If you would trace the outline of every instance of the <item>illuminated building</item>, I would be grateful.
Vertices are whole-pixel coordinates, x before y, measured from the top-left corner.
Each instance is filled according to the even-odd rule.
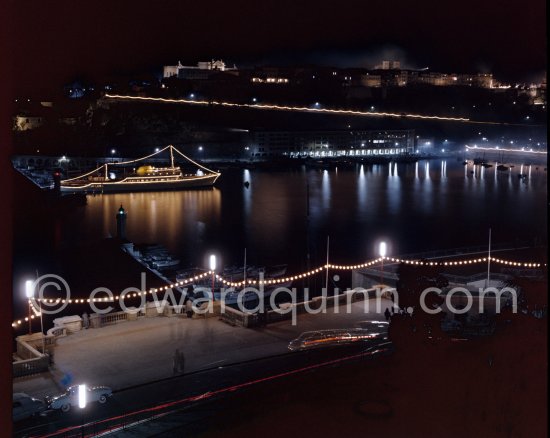
[[[227,67],[225,63],[221,60],[212,60],[210,61],[199,61],[196,66],[187,66],[183,65],[178,60],[178,64],[174,66],[163,66],[163,78],[177,77],[181,79],[208,79],[213,72],[237,72],[237,66]]]
[[[409,154],[414,152],[415,135],[413,130],[356,131],[344,130],[336,131],[256,131],[251,134],[251,146],[249,146],[251,157],[258,158],[266,158],[275,156],[310,157],[359,156]]]

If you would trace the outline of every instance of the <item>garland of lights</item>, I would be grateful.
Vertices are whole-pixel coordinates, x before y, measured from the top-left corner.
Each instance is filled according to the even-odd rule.
[[[239,103],[211,100],[213,101],[201,100],[161,98],[110,94],[106,93],[105,97],[111,99],[145,101],[199,105],[213,105],[231,107],[288,111],[339,114],[373,117],[387,117],[417,119],[448,121],[476,124],[498,125],[521,126],[540,126],[538,125],[528,125],[503,122],[475,121],[468,118],[454,117],[447,117],[428,115],[401,113],[378,112],[354,110],[342,109],[315,108],[299,106],[276,105],[253,103]]]
[[[394,263],[402,263],[417,266],[457,266],[483,263],[488,261],[505,265],[532,269],[542,267],[541,263],[525,262],[520,262],[490,257],[449,261],[428,261],[404,259],[385,257],[380,257],[362,264],[352,265],[344,265],[326,264],[309,271],[287,277],[263,280],[247,279],[240,282],[232,282],[225,279],[211,270],[182,281],[158,288],[152,288],[148,291],[143,291],[126,295],[129,299],[150,294],[162,293],[171,289],[188,285],[212,275],[226,286],[235,287],[239,287],[249,285],[269,285],[285,283],[306,278],[330,269],[337,270],[352,270],[365,268],[384,261],[388,261]],[[111,302],[118,301],[121,296],[117,296],[110,298],[74,299],[55,299],[47,298],[28,300],[36,316],[40,316],[40,312],[35,309],[33,302],[58,303],[82,304],[92,302]],[[12,323],[12,327],[16,327],[29,320],[29,316],[22,319],[17,320]],[[31,315],[31,319],[35,319],[35,315]]]
[[[80,180],[85,177],[100,171],[102,169],[106,169],[107,172],[109,166],[117,166],[129,164],[134,163],[141,161],[146,160],[151,157],[162,153],[168,149],[172,152],[174,151],[193,164],[205,171],[213,175],[220,175],[219,173],[207,168],[188,157],[172,145],[169,145],[153,153],[143,157],[136,159],[122,162],[110,163],[106,163],[99,167],[91,171],[81,175],[71,178],[60,181],[63,183],[72,182],[70,181]],[[113,184],[120,183],[132,183],[126,179],[117,182],[113,182]],[[83,187],[88,187],[99,183],[95,182],[80,186]],[[195,179],[202,179],[212,177],[210,176],[206,176]],[[152,178],[158,178],[156,177],[149,177]]]

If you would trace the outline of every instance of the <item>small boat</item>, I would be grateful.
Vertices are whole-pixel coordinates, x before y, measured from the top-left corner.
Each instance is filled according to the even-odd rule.
[[[484,163],[481,165],[485,168],[490,168],[494,166],[488,163]]]
[[[156,260],[152,262],[152,267],[156,269],[161,269],[169,267],[171,267],[179,265],[180,261],[181,260],[169,258],[162,259],[160,260]]]
[[[519,179],[525,179],[527,178],[527,174],[521,173],[517,175]]]
[[[250,184],[250,183],[249,181],[245,181],[244,183],[244,187],[247,188],[249,188]]]
[[[497,166],[497,170],[501,171],[505,171],[509,170],[509,167],[502,164],[501,164]]]

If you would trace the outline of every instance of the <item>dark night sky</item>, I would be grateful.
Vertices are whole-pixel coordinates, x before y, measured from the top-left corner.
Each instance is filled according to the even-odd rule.
[[[380,48],[394,47],[412,67],[428,66],[439,71],[493,71],[498,77],[523,79],[546,70],[546,29],[544,0],[481,0],[447,1],[346,0],[315,2],[293,0],[263,1],[111,1],[37,1],[23,0],[14,4],[12,55],[16,76],[15,93],[20,94],[46,92],[78,76],[91,80],[100,79],[103,75],[145,70],[180,60],[186,64],[221,56],[227,63],[260,62],[280,62],[286,58],[295,63],[322,62],[343,65],[362,61],[367,68],[376,60],[366,55],[377,54]]]

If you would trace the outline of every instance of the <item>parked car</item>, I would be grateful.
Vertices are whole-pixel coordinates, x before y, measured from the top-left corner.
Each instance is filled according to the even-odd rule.
[[[32,397],[24,393],[13,393],[12,414],[12,418],[14,422],[20,421],[34,416],[39,414],[43,412],[47,409],[47,405],[41,400]]]
[[[55,396],[46,398],[49,408],[54,409],[59,409],[63,412],[68,412],[72,406],[79,406],[79,385],[74,385],[66,389],[65,393]],[[105,403],[112,394],[112,389],[106,386],[93,386],[89,387],[87,385],[85,389],[86,393],[86,404],[94,402]]]

